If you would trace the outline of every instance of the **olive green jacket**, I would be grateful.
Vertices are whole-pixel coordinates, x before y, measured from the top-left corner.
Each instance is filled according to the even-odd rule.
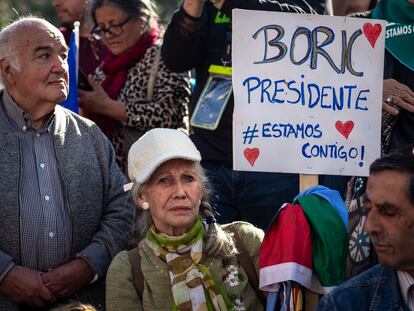
[[[170,280],[167,273],[167,267],[166,263],[156,256],[143,240],[138,245],[140,251],[142,272],[145,278],[143,296],[142,304],[133,285],[131,267],[126,250],[121,252],[115,257],[110,266],[107,274],[106,287],[106,311],[152,310],[172,310],[173,300],[171,289]],[[226,292],[230,299],[236,307],[236,310],[263,310],[261,305],[254,290],[250,285],[246,274],[241,266],[240,266],[236,257],[228,258],[211,258],[207,257],[202,260],[202,264],[208,267],[214,279]],[[264,236],[263,231],[246,222],[235,222],[231,223],[238,232],[258,271],[258,252]],[[223,228],[229,226],[224,224]]]

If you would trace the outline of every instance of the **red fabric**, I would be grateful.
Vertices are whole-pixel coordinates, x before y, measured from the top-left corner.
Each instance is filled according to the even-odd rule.
[[[119,55],[114,55],[109,52],[105,55],[103,62],[103,70],[106,76],[106,78],[102,81],[101,85],[111,99],[116,100],[126,81],[128,70],[142,58],[148,48],[154,45],[158,37],[158,28],[153,28],[148,33],[143,35],[136,43],[136,44]],[[110,118],[103,116],[94,116],[93,119],[106,135],[111,138],[118,122]]]
[[[152,29],[150,32],[144,35],[137,41],[135,45],[121,54],[115,56],[108,52],[103,61],[103,70],[106,76],[105,80],[101,84],[106,93],[113,99],[117,99],[120,92],[126,81],[128,69],[138,62],[139,59],[145,54],[146,50],[154,44],[158,37],[158,30]]]
[[[312,270],[313,265],[312,258],[312,252],[311,231],[305,215],[300,205],[293,205],[287,204],[280,212],[276,219],[272,224],[265,236],[259,252],[259,260],[260,268],[276,265],[283,263],[292,262],[299,264]]]

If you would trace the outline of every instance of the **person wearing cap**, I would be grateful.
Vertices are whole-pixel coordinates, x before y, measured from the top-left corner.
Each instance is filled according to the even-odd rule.
[[[137,207],[136,228],[136,240],[140,258],[141,276],[144,280],[141,295],[134,285],[132,267],[127,251],[120,252],[111,263],[107,276],[106,307],[108,311],[115,310],[141,310],[262,310],[257,294],[250,284],[247,274],[239,264],[236,256],[239,251],[234,235],[239,237],[258,272],[258,252],[264,235],[263,231],[246,222],[237,222],[221,226],[215,222],[211,206],[208,202],[209,189],[206,177],[200,164],[201,157],[199,152],[188,136],[179,130],[158,128],[149,131],[132,145],[128,157],[128,174],[133,183],[132,192]],[[229,233],[232,229],[235,235]]]
[[[298,174],[259,172],[246,172],[233,170],[232,128],[233,120],[234,97],[232,91],[227,103],[217,103],[217,107],[224,106],[222,115],[217,118],[217,125],[215,129],[191,121],[197,111],[209,112],[209,109],[196,109],[205,106],[198,103],[204,92],[210,97],[210,92],[205,92],[210,76],[209,68],[213,65],[217,68],[231,66],[232,22],[232,9],[240,9],[296,13],[323,14],[326,9],[327,0],[218,0],[211,1],[199,0],[183,0],[181,6],[174,14],[166,30],[161,51],[162,58],[167,68],[174,72],[181,72],[194,69],[196,82],[189,105],[191,132],[191,137],[196,146],[200,151],[203,158],[202,164],[210,181],[215,194],[210,202],[217,212],[217,222],[226,223],[238,220],[248,221],[256,226],[265,230],[279,207],[288,202],[299,192],[299,178]],[[211,120],[210,113],[200,113],[200,120]],[[221,85],[216,88],[225,89],[225,85]],[[228,96],[219,96],[224,99]]]

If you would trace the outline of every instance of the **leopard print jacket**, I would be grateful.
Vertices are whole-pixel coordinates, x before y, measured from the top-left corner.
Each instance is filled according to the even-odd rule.
[[[116,134],[114,134],[112,140],[117,156],[117,161],[123,171],[126,172],[126,165],[127,151],[124,145],[124,135],[121,127],[130,127],[135,128],[142,134],[151,129],[159,127],[166,128],[178,128],[185,127],[183,120],[186,115],[191,92],[190,85],[190,81],[188,73],[174,73],[168,70],[160,57],[158,70],[154,84],[152,101],[147,101],[147,87],[152,65],[160,47],[158,44],[149,48],[144,55],[133,67],[129,69],[126,82],[117,99],[125,103],[128,120],[126,123],[120,124]],[[105,74],[101,66],[96,69],[95,76],[95,80],[100,84],[105,78]]]

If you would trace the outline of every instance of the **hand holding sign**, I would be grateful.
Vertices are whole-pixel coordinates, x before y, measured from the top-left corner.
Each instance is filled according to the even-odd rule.
[[[393,115],[398,115],[400,109],[404,109],[410,112],[414,112],[414,93],[408,86],[397,81],[393,79],[384,79],[383,86],[383,110]],[[387,99],[391,99],[389,103]]]

